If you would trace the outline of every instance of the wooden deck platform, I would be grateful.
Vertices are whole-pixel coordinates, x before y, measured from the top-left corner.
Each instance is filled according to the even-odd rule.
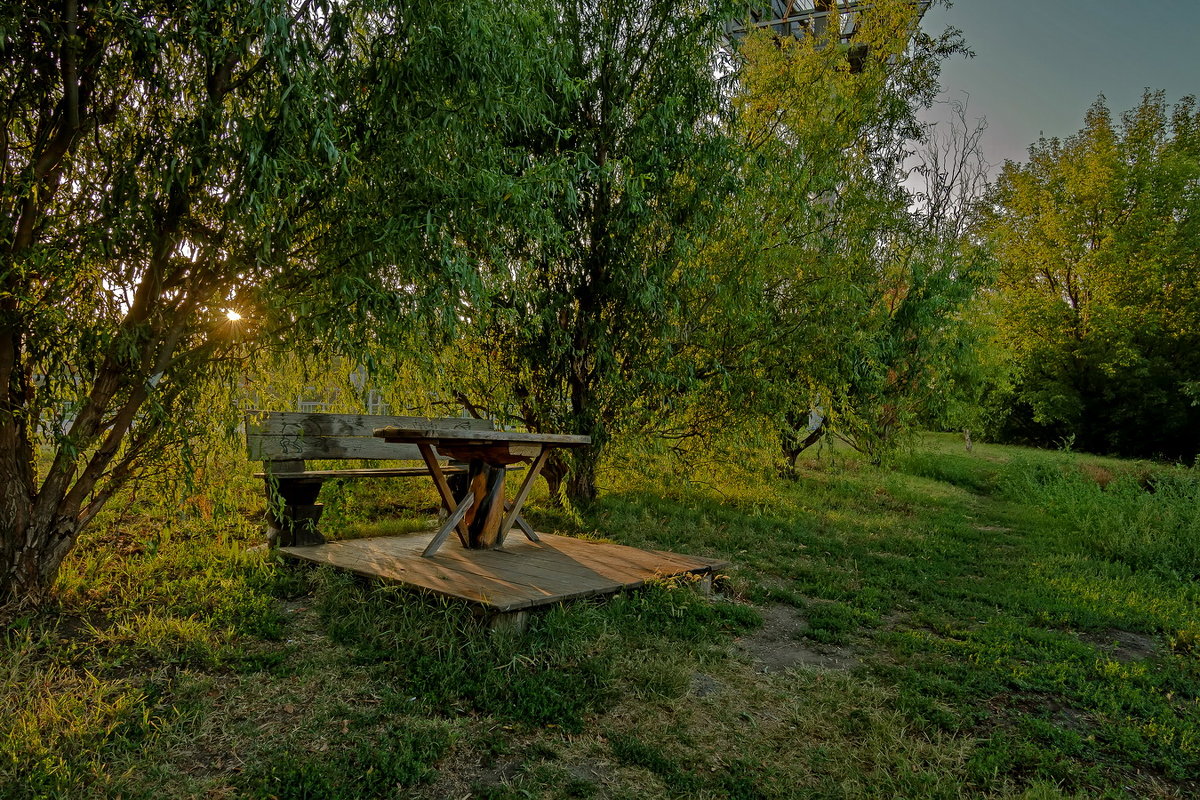
[[[431,533],[334,541],[319,545],[279,548],[290,557],[340,568],[478,604],[491,612],[511,612],[589,596],[609,594],[640,586],[652,579],[689,573],[703,575],[726,566],[728,562],[541,533],[538,544],[512,535],[501,550],[467,550],[453,537],[432,557],[424,558],[420,554],[432,537]]]

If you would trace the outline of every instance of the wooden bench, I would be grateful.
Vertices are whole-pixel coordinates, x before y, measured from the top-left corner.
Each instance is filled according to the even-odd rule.
[[[252,411],[246,414],[246,437],[248,458],[263,462],[263,471],[255,475],[265,479],[268,507],[266,523],[268,542],[273,546],[299,546],[325,543],[317,528],[323,506],[315,501],[325,480],[426,476],[430,474],[416,445],[390,444],[372,435],[376,429],[389,426],[427,426],[432,428],[462,430],[495,430],[491,420],[320,413]],[[422,462],[420,466],[361,468],[306,469],[306,460],[355,461],[374,460]],[[465,467],[451,465],[442,468],[449,475],[465,475]]]

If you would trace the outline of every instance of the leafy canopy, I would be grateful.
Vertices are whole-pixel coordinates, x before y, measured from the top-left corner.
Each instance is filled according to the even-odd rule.
[[[1200,217],[1200,113],[1190,97],[1169,108],[1162,93],[1149,92],[1138,106],[1114,121],[1102,97],[1088,110],[1082,130],[1065,140],[1042,140],[1032,146],[1027,164],[1006,163],[994,190],[985,230],[999,260],[998,307],[1001,346],[1013,365],[1012,387],[996,399],[1012,407],[1001,435],[1047,444],[1071,435],[1080,448],[1132,455],[1194,456],[1200,430],[1200,272],[1198,268]]]

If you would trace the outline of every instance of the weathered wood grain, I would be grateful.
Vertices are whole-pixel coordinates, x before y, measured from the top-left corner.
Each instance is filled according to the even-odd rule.
[[[416,448],[386,443],[373,436],[374,430],[382,425],[436,427],[446,430],[477,431],[491,431],[493,426],[490,420],[347,414],[251,411],[246,414],[246,433],[248,457],[252,460],[384,459],[420,461],[421,457]]]
[[[444,443],[449,444],[481,444],[496,443],[525,444],[551,444],[557,447],[576,447],[589,445],[592,440],[588,436],[568,434],[555,434],[489,430],[451,430],[443,428],[414,425],[385,425],[377,428],[373,435],[385,439],[417,441],[426,441],[432,444]]]
[[[451,532],[470,509],[474,502],[474,496],[468,495],[459,503],[457,508],[447,519],[434,535],[428,544],[422,552],[422,556],[427,558],[432,556],[439,549]]]
[[[540,533],[538,543],[519,539],[500,549],[470,550],[451,540],[428,559],[421,555],[434,535],[430,533],[405,536],[337,541],[311,547],[289,547],[279,549],[290,557],[324,564],[474,603],[494,612],[512,611],[638,587],[650,580],[687,573],[706,574],[727,566],[727,562]]]
[[[537,455],[530,467],[528,472],[516,496],[500,524],[496,541],[502,545],[509,530],[517,518],[522,507],[531,489],[533,484],[548,458],[550,453],[549,449],[542,449]],[[532,541],[537,541],[536,535],[530,536],[530,531],[525,531],[528,538]]]
[[[323,481],[335,478],[382,478],[427,476],[429,472],[427,468],[419,467],[403,468],[367,468],[319,470],[309,470],[298,473],[281,473],[273,469],[270,474],[282,479],[297,481],[309,480]],[[459,466],[443,466],[442,470],[444,474],[464,473],[467,468]],[[253,477],[262,478],[267,477],[268,473],[264,472],[256,472]]]
[[[479,481],[472,480],[471,489],[479,508],[469,528],[469,542],[472,547],[481,548],[489,548],[497,544],[497,535],[504,508],[505,479],[506,471],[503,466],[496,466],[474,460],[471,464],[471,470],[478,466],[483,479]]]
[[[429,445],[418,445],[418,449],[428,469],[429,473],[442,500],[443,506],[450,515],[457,514],[457,502],[446,478],[442,471],[434,453]],[[460,541],[465,547],[468,542],[468,531],[466,523],[462,519],[462,515],[458,515],[459,520],[456,529]]]
[[[265,479],[269,502],[275,507],[282,500],[282,509],[267,522],[268,542],[286,544],[312,544],[297,534],[300,529],[289,516],[306,507],[303,527],[315,535],[321,507],[314,503],[323,481],[335,478],[415,477],[434,473],[435,481],[440,479],[439,492],[444,488],[445,476],[437,469],[438,459],[429,446],[389,444],[372,435],[376,427],[389,424],[439,426],[450,429],[490,431],[494,427],[489,420],[348,414],[252,411],[245,418],[247,450],[249,458],[263,462],[263,471],[256,475]],[[306,460],[351,460],[426,461],[425,467],[360,468],[305,470]],[[459,525],[459,534],[466,542],[466,525]],[[456,509],[451,498],[447,504],[449,512]],[[457,467],[446,470],[453,473],[463,471]]]

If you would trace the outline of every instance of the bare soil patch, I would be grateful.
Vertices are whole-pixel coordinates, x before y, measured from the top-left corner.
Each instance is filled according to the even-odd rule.
[[[757,662],[764,673],[782,672],[790,668],[805,667],[832,670],[850,670],[861,665],[861,659],[853,646],[816,643],[803,638],[810,628],[807,618],[795,608],[777,604],[762,609],[763,626],[755,632],[736,640],[735,647],[738,652]]]
[[[1131,663],[1153,657],[1159,653],[1161,645],[1150,635],[1117,629],[1109,629],[1101,633],[1085,635],[1081,637],[1106,655],[1121,663]]]

